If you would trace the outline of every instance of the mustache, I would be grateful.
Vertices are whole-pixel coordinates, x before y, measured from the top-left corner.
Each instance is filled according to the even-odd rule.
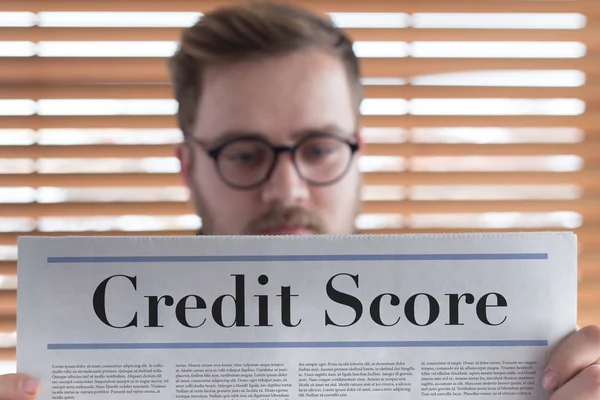
[[[287,208],[274,208],[257,218],[251,221],[244,229],[244,234],[253,235],[257,235],[284,227],[298,227],[308,229],[318,233],[325,232],[324,223],[318,215],[311,213],[300,207],[289,207]]]

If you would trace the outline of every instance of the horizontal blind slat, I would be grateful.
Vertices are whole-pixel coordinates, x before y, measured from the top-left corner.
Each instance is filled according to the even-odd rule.
[[[34,203],[14,204],[0,203],[0,217],[25,217],[38,218],[46,216],[66,217],[73,216],[96,216],[143,215],[154,215],[159,216],[174,215],[195,214],[194,210],[189,204],[180,202],[127,202],[119,203],[115,202],[109,203],[71,202],[69,203]]]
[[[595,160],[600,159],[600,139],[590,139],[589,141],[574,143],[534,143],[502,144],[476,144],[416,143],[412,142],[390,143],[364,143],[364,154],[371,156],[419,157],[446,156],[458,157],[479,156],[529,156],[576,155],[588,160]],[[99,145],[22,145],[0,146],[0,158],[106,158],[170,157],[174,156],[175,144],[135,144],[129,145],[109,144]]]
[[[11,333],[16,331],[16,317],[14,316],[0,316],[0,334],[2,334]]]
[[[130,145],[123,145],[111,144],[109,145],[25,145],[0,146],[0,158],[108,158],[127,158],[150,157],[171,157],[175,155],[175,144],[169,144],[147,145],[142,144]]]
[[[525,171],[505,172],[420,172],[416,171],[404,172],[372,172],[364,174],[364,184],[369,185],[394,185],[401,186],[430,185],[442,185],[446,186],[455,185],[565,185],[570,184],[579,185],[583,188],[599,188],[600,171],[594,170],[592,171],[562,172],[529,172]]]
[[[600,49],[600,26],[594,25],[589,25],[581,29],[456,29],[385,28],[350,28],[344,29],[353,41],[466,41],[470,42],[493,41],[514,41],[518,42],[531,41],[572,41],[585,43],[588,47],[588,51]],[[179,41],[182,28],[125,28],[108,27],[104,28],[90,27],[9,27],[0,29],[0,41],[30,41],[34,42],[67,41]]]
[[[558,98],[576,98],[585,101],[600,101],[600,85],[589,83],[584,86],[572,87],[502,87],[478,86],[423,86],[407,85],[387,86],[365,85],[365,97],[370,98],[404,98],[408,99],[417,98],[444,98],[448,99],[473,98],[541,99]]]
[[[551,0],[545,1],[514,1],[508,2],[501,0],[456,0],[452,1],[442,0],[415,1],[409,0],[373,0],[366,2],[362,0],[297,0],[293,3],[321,12],[399,12],[410,13],[433,12],[483,12],[487,13],[502,12],[528,13],[539,12],[570,13],[582,13],[590,15],[600,15],[596,0],[560,1]],[[204,0],[200,2],[192,2],[188,0],[148,0],[144,1],[130,0],[104,0],[100,2],[84,2],[80,0],[54,0],[50,3],[46,0],[3,0],[0,4],[0,11],[28,11],[32,12],[53,11],[144,12],[152,11],[157,12],[183,11],[188,12],[206,12],[222,5],[235,3],[239,0]]]
[[[592,140],[579,143],[540,143],[496,144],[474,144],[402,143],[367,143],[364,148],[367,155],[413,157],[452,156],[456,157],[469,156],[512,156],[557,155],[572,154],[587,158],[600,158],[600,140]]]
[[[16,261],[14,261],[0,260],[0,275],[6,275],[8,276],[17,274],[17,265]]]
[[[423,172],[419,171],[397,172],[364,172],[363,177],[365,185],[380,186],[395,186],[436,185],[450,186],[457,185],[578,185],[585,189],[600,190],[600,169],[589,170],[566,172],[530,172],[526,171],[502,172]],[[183,182],[179,174],[175,173],[43,173],[21,174],[0,174],[0,187],[57,187],[66,188],[143,187],[183,186]]]
[[[38,58],[16,57],[14,58],[0,58],[0,84],[29,83],[165,83],[169,82],[167,58],[157,57],[124,58],[120,57],[109,58],[79,57],[42,57]],[[504,58],[493,59],[485,58],[363,58],[359,60],[364,77],[388,78],[393,77],[411,77],[432,74],[479,71],[516,70],[580,70],[590,75],[600,75],[600,55],[592,54],[586,57],[554,59]]]
[[[412,213],[425,214],[434,212],[453,213],[517,212],[532,213],[537,213],[571,211],[577,212],[583,214],[584,218],[588,216],[596,217],[600,215],[600,209],[598,206],[598,199],[587,199],[583,200],[531,200],[527,201],[519,200],[514,200],[498,201],[496,200],[486,201],[369,201],[363,202],[362,212],[369,214],[408,214]]]
[[[443,127],[498,127],[517,128],[521,127],[544,128],[570,127],[593,131],[600,131],[600,113],[586,113],[582,115],[558,116],[532,116],[526,115],[512,116],[429,116],[411,115],[389,116],[364,116],[362,120],[364,127],[428,128]],[[177,127],[175,116],[150,115],[146,116],[131,115],[103,116],[35,116],[10,116],[0,118],[0,129],[57,129],[66,128],[89,129],[116,128],[139,129],[164,129]]]
[[[597,205],[599,200],[594,198],[588,198],[577,200],[537,200],[443,201],[364,201],[362,212],[369,214],[400,214],[441,212],[450,213],[520,212],[538,213],[571,211],[580,213],[586,217],[598,218],[600,214],[600,209]],[[180,202],[151,201],[147,202],[76,202],[54,203],[0,203],[0,217],[28,217],[37,218],[47,216],[84,216],[101,215],[105,216],[126,215],[171,215],[196,214],[190,204]]]
[[[16,290],[12,289],[0,289],[0,332],[6,332],[2,326],[3,322],[5,323],[10,320],[16,318],[16,314],[17,300]]]
[[[13,361],[16,357],[16,348],[12,347],[3,347],[5,348],[0,348],[0,361]]]
[[[519,98],[532,99],[575,98],[590,102],[600,102],[600,83],[589,82],[585,86],[569,87],[500,87],[478,86],[426,86],[402,85],[364,85],[365,98],[403,98],[407,99],[418,98],[500,98],[515,99]],[[173,97],[172,87],[167,84],[77,84],[18,85],[5,83],[0,85],[0,99],[31,99],[35,100],[44,99],[169,99]]]

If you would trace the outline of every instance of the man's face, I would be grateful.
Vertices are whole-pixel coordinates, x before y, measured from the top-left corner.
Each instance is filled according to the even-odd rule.
[[[180,148],[178,152],[184,177],[191,191],[192,199],[203,221],[203,231],[208,234],[308,234],[315,233],[344,234],[354,232],[354,224],[359,208],[360,175],[358,169],[358,154],[352,155],[346,140],[355,144],[358,140],[358,130],[353,98],[344,65],[334,56],[318,51],[305,51],[282,57],[247,61],[221,67],[210,67],[204,71],[202,95],[198,105],[193,136],[197,142]],[[270,176],[264,183],[250,189],[241,190],[230,184],[255,182],[267,172],[270,158],[266,142],[276,146],[293,146],[299,143],[307,143],[296,154],[296,160],[304,176],[320,182],[343,173],[341,178],[329,185],[312,185],[302,178],[295,166],[290,152],[280,153]],[[242,137],[258,138],[264,142],[252,140],[238,142],[222,151],[220,155],[221,175],[214,161],[201,147],[209,150]],[[229,183],[224,182],[222,174],[230,178]],[[306,139],[315,136],[326,139]]]

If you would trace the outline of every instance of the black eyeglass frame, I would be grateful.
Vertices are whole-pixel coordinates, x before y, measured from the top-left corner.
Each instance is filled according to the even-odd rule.
[[[279,159],[279,155],[287,152],[291,153],[293,165],[298,175],[304,181],[310,185],[319,187],[333,185],[346,176],[352,163],[355,153],[360,149],[359,143],[346,139],[334,134],[323,133],[319,133],[305,136],[293,146],[276,146],[264,138],[260,136],[247,135],[234,138],[224,142],[216,147],[208,149],[196,138],[192,136],[192,141],[210,157],[213,161],[218,174],[222,181],[229,186],[235,189],[242,190],[250,190],[255,189],[261,186],[270,179],[277,166]],[[219,157],[224,149],[233,143],[242,141],[253,141],[262,143],[272,151],[274,156],[270,166],[267,171],[263,179],[251,185],[240,185],[230,182],[223,174],[219,165]],[[318,182],[306,178],[301,172],[296,160],[296,153],[298,149],[308,141],[320,138],[332,139],[345,144],[349,147],[351,153],[347,164],[341,173],[334,179],[324,182]]]

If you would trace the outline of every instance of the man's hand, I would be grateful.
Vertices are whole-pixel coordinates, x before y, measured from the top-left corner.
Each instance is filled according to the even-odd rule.
[[[22,374],[8,374],[0,376],[0,400],[30,400],[34,399],[38,396],[40,385],[38,380],[29,376]]]
[[[555,391],[549,400],[583,400],[600,399],[600,326],[587,326],[568,337],[556,350],[544,371],[542,385],[546,390]]]

